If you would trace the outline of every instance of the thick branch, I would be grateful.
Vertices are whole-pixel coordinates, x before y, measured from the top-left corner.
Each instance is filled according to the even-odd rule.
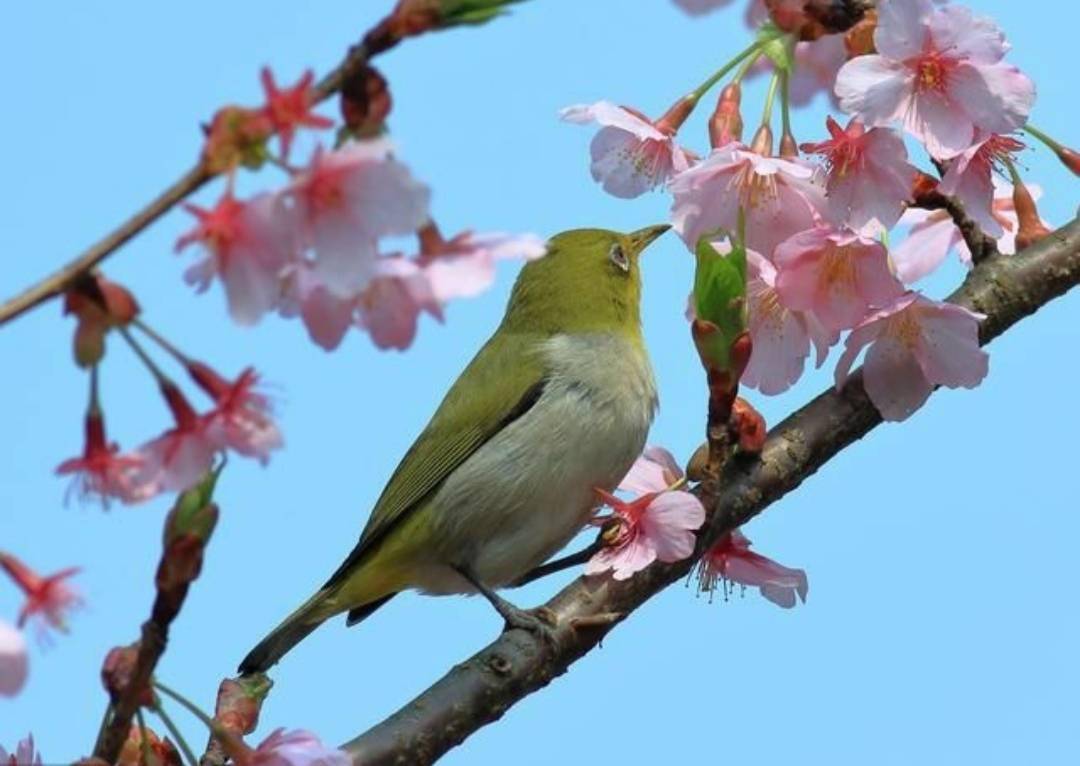
[[[760,458],[731,460],[716,485],[699,487],[710,516],[693,557],[674,564],[655,564],[627,581],[618,582],[606,576],[578,578],[546,604],[560,620],[554,649],[531,634],[513,629],[461,664],[388,719],[343,746],[358,766],[431,763],[483,726],[500,718],[513,704],[546,685],[594,647],[614,625],[666,586],[686,576],[706,548],[795,488],[841,450],[858,440],[882,421],[862,387],[861,374],[856,374],[842,391],[827,390],[772,429]],[[987,315],[979,334],[984,344],[1080,282],[1080,223],[1079,219],[1016,256],[992,255],[975,267],[949,300]]]

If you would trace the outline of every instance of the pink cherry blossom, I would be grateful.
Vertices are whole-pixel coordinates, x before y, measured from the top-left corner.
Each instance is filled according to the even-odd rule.
[[[325,746],[315,734],[305,730],[295,730],[287,731],[283,728],[277,728],[254,749],[244,747],[243,751],[232,754],[234,762],[239,766],[351,766],[352,761],[348,754],[338,749]]]
[[[929,211],[911,207],[899,222],[911,226],[908,235],[890,254],[898,277],[907,284],[912,284],[937,269],[943,262],[951,250],[955,249],[962,263],[967,267],[971,267],[971,255],[959,229],[955,225],[950,215],[944,210]],[[997,242],[998,251],[1005,255],[1015,254],[1018,222],[1013,200],[1013,186],[993,176],[995,190],[991,213],[1002,228],[1002,233]],[[1035,200],[1039,199],[1042,192],[1037,185],[1027,184],[1026,188]],[[1053,228],[1047,221],[1041,221],[1045,227]]]
[[[802,374],[812,341],[817,350],[816,365],[820,366],[838,336],[826,332],[811,315],[791,309],[784,305],[776,289],[777,269],[756,251],[747,250],[747,277],[748,325],[753,347],[749,363],[740,382],[767,395],[779,394],[791,387]]]
[[[672,454],[665,448],[649,444],[618,486],[618,490],[642,495],[669,490],[683,478],[683,472]]]
[[[340,297],[334,293],[310,263],[305,261],[293,265],[285,273],[283,298],[280,310],[282,316],[289,317],[299,316],[313,341],[328,352],[339,346],[349,328],[353,325],[356,315],[356,296]]]
[[[674,134],[677,125],[669,125],[664,118],[654,123],[636,111],[605,101],[600,101],[590,105],[576,105],[561,109],[560,118],[568,122],[583,124],[595,122],[603,126],[590,143],[592,177],[609,193],[619,198],[633,198],[653,189],[690,166],[690,158],[686,151],[675,143]]]
[[[211,421],[198,416],[177,387],[168,381],[161,384],[162,393],[174,417],[175,426],[142,446],[135,453],[141,462],[136,475],[136,480],[140,485],[152,487],[155,492],[180,492],[189,488],[202,479],[212,466],[214,456],[220,448],[210,432]]]
[[[671,214],[673,226],[692,250],[699,238],[717,229],[735,231],[740,206],[745,212],[747,247],[770,257],[775,246],[791,235],[815,225],[816,210],[824,204],[823,189],[812,181],[813,170],[804,163],[761,155],[736,142],[712,151],[708,158],[672,179],[669,186],[674,198]]]
[[[331,128],[334,123],[330,119],[311,112],[316,100],[316,95],[313,87],[314,75],[310,69],[306,71],[292,88],[281,89],[277,85],[271,71],[267,66],[260,71],[260,80],[263,87],[266,101],[262,111],[278,136],[280,143],[282,160],[287,160],[292,141],[298,128],[303,127],[322,129]]]
[[[85,439],[83,455],[66,460],[55,469],[58,475],[74,474],[71,489],[82,500],[96,495],[103,507],[108,508],[109,499],[114,498],[126,503],[137,503],[154,495],[153,488],[138,481],[138,470],[142,462],[139,456],[119,454],[119,446],[107,441],[104,422],[100,410],[90,409],[85,420]]]
[[[280,278],[283,267],[296,257],[298,244],[295,232],[295,218],[290,208],[278,194],[260,194],[246,202],[235,199],[230,188],[211,210],[188,204],[183,206],[199,220],[195,228],[179,238],[176,244],[177,252],[196,242],[202,244],[207,253],[205,258],[188,269],[184,277],[201,292],[206,290],[215,275],[221,278],[226,294],[230,315],[240,325],[252,325],[276,306],[280,293]]]
[[[546,251],[544,242],[534,235],[511,235],[499,233],[479,234],[464,232],[447,241],[441,241],[422,250],[419,261],[428,280],[435,298],[439,303],[444,304],[451,299],[476,296],[488,289],[494,283],[497,263],[502,260],[521,259],[531,261],[543,256]]]
[[[429,189],[412,177],[407,168],[392,158],[392,146],[385,138],[365,141],[352,141],[333,151],[316,150],[309,167],[295,177],[286,192],[294,202],[303,227],[305,239],[315,251],[314,271],[323,287],[339,298],[354,298],[375,274],[379,237],[412,234],[428,219]]]
[[[845,130],[829,116],[826,125],[832,138],[823,142],[802,144],[803,152],[823,155],[827,170],[826,191],[828,212],[833,223],[860,230],[872,225],[888,230],[898,221],[910,196],[917,172],[916,168],[907,162],[907,152],[902,139],[891,129],[873,128],[868,131],[856,120],[851,120]]]
[[[270,451],[281,448],[283,441],[280,432],[272,418],[269,398],[258,390],[259,377],[253,368],[246,368],[234,382],[229,382],[206,364],[190,360],[187,365],[189,374],[215,401],[215,407],[204,416],[207,439],[219,449],[231,449],[239,454],[257,458],[264,465],[268,462]]]
[[[993,210],[995,185],[993,172],[996,166],[1024,147],[1022,143],[1010,137],[991,134],[984,137],[951,161],[939,187],[941,193],[955,197],[961,204],[966,214],[975,221],[986,235],[997,239],[1005,233]]]
[[[598,574],[611,569],[616,580],[627,579],[656,560],[671,562],[687,558],[694,550],[695,532],[705,522],[705,511],[700,501],[690,493],[672,488],[683,476],[671,453],[659,447],[648,447],[635,463],[618,488],[624,491],[646,491],[633,501],[625,501],[598,489],[598,494],[615,512],[609,517],[599,517],[593,522],[601,526],[614,519],[619,525],[615,539],[590,559],[585,569],[585,574]]]
[[[22,688],[28,675],[29,662],[26,643],[21,632],[4,621],[0,619],[0,696],[14,697]],[[0,748],[0,766],[6,766],[2,748]]]
[[[403,350],[409,347],[415,338],[419,316],[423,311],[441,321],[443,317],[441,303],[425,270],[417,261],[401,256],[391,256],[380,259],[378,273],[357,300],[357,324],[368,332],[376,346],[383,349],[392,348]]]
[[[41,754],[35,751],[33,739],[32,735],[28,735],[26,738],[18,742],[15,752],[9,754],[1,745],[0,748],[0,766],[42,766],[42,761]]]
[[[969,9],[959,6],[934,7],[930,0],[894,0],[881,4],[874,40],[878,54],[859,56],[844,64],[837,77],[836,90],[842,108],[869,126],[880,126],[898,120],[925,144],[931,155],[941,159],[951,158],[968,149],[976,139],[976,132],[1008,133],[1024,125],[1035,99],[1035,85],[1016,68],[1001,61],[1008,49],[1003,33],[992,20],[974,15]]]
[[[745,587],[758,587],[762,595],[770,601],[784,608],[792,608],[797,604],[796,598],[805,603],[808,593],[808,579],[804,570],[787,568],[768,558],[750,550],[751,541],[737,528],[722,539],[706,552],[701,561],[698,572],[698,591],[713,594],[719,584],[726,599],[734,582]]]
[[[828,334],[852,328],[863,319],[871,308],[885,305],[904,292],[903,286],[891,273],[886,248],[879,242],[854,233],[819,226],[799,233],[787,239],[776,248],[773,259],[778,271],[776,289],[783,305],[790,309],[812,314]]]
[[[871,400],[886,421],[903,421],[925,402],[935,386],[974,388],[988,372],[988,355],[979,347],[978,336],[979,323],[985,316],[953,304],[934,301],[911,291],[867,318],[847,338],[844,352],[837,365],[835,374],[837,390],[845,384],[853,363],[863,347],[869,346],[864,365],[864,385]]]
[[[69,586],[66,580],[81,571],[78,567],[67,568],[47,576],[39,575],[13,555],[0,551],[0,566],[23,592],[26,599],[18,615],[17,625],[21,628],[31,619],[36,620],[39,633],[43,638],[47,637],[47,629],[52,628],[63,632],[67,631],[66,620],[67,613],[81,605],[82,600],[77,591]]]

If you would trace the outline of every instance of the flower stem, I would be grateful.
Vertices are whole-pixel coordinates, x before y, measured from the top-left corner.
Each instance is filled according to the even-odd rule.
[[[790,119],[790,99],[789,95],[790,77],[790,73],[786,71],[780,72],[780,92],[782,127],[782,135],[792,135]]]
[[[757,58],[756,54],[760,54],[761,47],[769,41],[759,39],[739,53],[689,94],[686,98],[696,103],[716,84],[721,80],[735,67],[749,57]]]
[[[169,341],[139,318],[134,318],[131,323],[181,364],[186,366],[190,361],[189,357],[181,351]]]
[[[762,126],[769,126],[771,122],[774,103],[781,77],[780,73],[776,71],[771,78],[765,102],[762,119]]]
[[[198,759],[193,751],[171,718],[160,703],[160,699],[155,699],[154,711],[175,741],[181,750],[189,766],[198,766]]]
[[[101,409],[99,395],[99,365],[96,363],[91,366],[90,373],[89,399],[88,406],[88,415],[100,417]]]
[[[150,744],[148,740],[145,722],[141,707],[137,707],[135,713],[140,735],[140,744],[142,763],[148,766],[153,762],[151,757]]]
[[[126,327],[121,326],[117,328],[118,331],[159,384],[164,384],[168,382],[168,378],[148,354],[138,341],[136,341],[130,332]]]
[[[1060,152],[1063,148],[1061,144],[1055,140],[1042,130],[1031,124],[1027,123],[1023,128],[1023,130],[1044,144],[1054,152]]]
[[[216,736],[220,728],[218,724],[194,703],[176,691],[155,679],[152,681],[153,687],[182,706],[198,719]]]

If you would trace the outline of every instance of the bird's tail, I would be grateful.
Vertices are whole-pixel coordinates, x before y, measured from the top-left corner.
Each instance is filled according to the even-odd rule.
[[[319,591],[286,619],[250,651],[240,664],[238,669],[241,674],[245,675],[267,671],[297,644],[317,628],[331,615],[326,613],[325,605],[326,591]]]
[[[328,601],[331,597],[331,589],[324,588],[307,601],[253,648],[238,666],[239,673],[243,675],[266,672],[297,644],[333,615],[338,614],[341,610],[328,607]],[[362,620],[392,598],[397,593],[390,593],[361,606],[349,610],[347,624],[351,626]]]

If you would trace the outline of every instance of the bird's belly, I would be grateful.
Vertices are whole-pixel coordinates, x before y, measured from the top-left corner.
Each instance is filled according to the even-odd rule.
[[[642,377],[642,386],[610,391],[586,381],[557,378],[548,381],[543,394],[531,409],[500,432],[451,475],[432,500],[435,561],[415,571],[415,587],[430,593],[470,592],[472,588],[450,568],[465,565],[484,583],[496,587],[510,583],[563,548],[583,527],[597,503],[595,489],[613,490],[642,451],[655,406],[651,375],[646,363],[632,372]],[[623,368],[628,362],[624,354],[614,366]]]

